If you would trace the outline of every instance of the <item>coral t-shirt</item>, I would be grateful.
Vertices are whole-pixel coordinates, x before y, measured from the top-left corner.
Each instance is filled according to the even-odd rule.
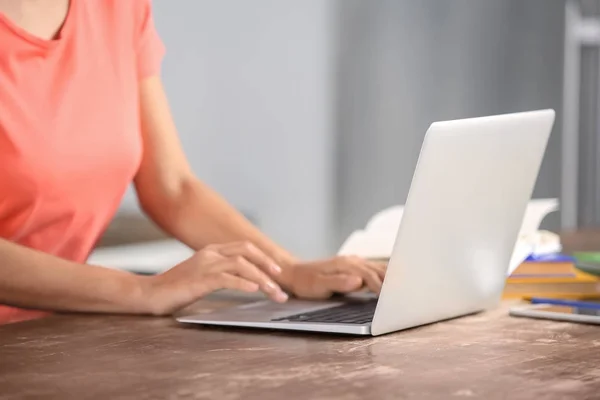
[[[46,40],[33,35],[0,13],[0,238],[70,260],[84,262],[114,215],[128,186],[137,172],[142,153],[139,113],[139,81],[159,73],[164,48],[153,24],[150,0],[71,0],[68,14],[56,39]],[[0,320],[16,317],[14,308],[0,307]]]

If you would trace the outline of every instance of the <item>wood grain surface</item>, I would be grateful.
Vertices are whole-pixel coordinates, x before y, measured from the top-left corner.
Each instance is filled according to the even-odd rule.
[[[508,317],[508,302],[493,311],[375,338],[360,338],[318,334],[232,329],[222,329],[182,326],[171,318],[89,315],[55,315],[42,319],[0,326],[0,399],[287,399],[554,399],[600,399],[600,327],[548,321]],[[161,238],[161,233],[145,224],[129,224],[132,218],[114,226],[102,244],[123,244],[123,235],[135,241]],[[600,250],[600,230],[563,233],[562,240],[566,250]],[[208,310],[245,301],[248,297],[224,293],[202,301],[186,312]]]
[[[440,399],[463,398],[504,399],[600,399],[600,327],[508,317],[506,303],[494,311],[374,338],[370,338],[257,330],[221,329],[183,326],[168,318],[115,316],[61,315],[0,327],[0,399],[265,399]],[[207,310],[248,300],[244,297],[221,293],[196,305],[196,311]]]

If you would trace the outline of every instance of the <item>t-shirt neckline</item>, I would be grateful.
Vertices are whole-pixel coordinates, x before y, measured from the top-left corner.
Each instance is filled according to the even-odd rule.
[[[65,41],[68,37],[74,23],[75,8],[76,6],[77,0],[69,0],[69,4],[67,14],[64,21],[55,38],[51,39],[44,39],[31,33],[14,22],[4,14],[0,12],[0,22],[2,22],[12,31],[17,35],[31,43],[41,46],[46,47],[56,46]]]

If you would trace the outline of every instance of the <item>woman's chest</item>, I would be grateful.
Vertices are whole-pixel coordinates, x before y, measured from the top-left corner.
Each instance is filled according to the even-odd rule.
[[[138,97],[134,69],[116,66],[105,60],[83,63],[73,59],[65,59],[58,70],[50,62],[44,67],[44,60],[29,59],[28,63],[21,63],[19,70],[9,70],[11,63],[4,63],[0,69],[0,79],[7,78],[0,82],[0,173],[0,185],[14,190],[34,188],[36,192],[43,190],[64,193],[85,188],[93,190],[106,181],[129,181],[135,173],[141,158],[142,146],[139,124]]]
[[[82,170],[104,166],[134,162],[138,159],[141,151],[141,139],[137,106],[135,93],[125,93],[120,89],[108,90],[91,85],[80,86],[74,81],[68,81],[58,92],[32,93],[28,96],[16,86],[10,91],[0,91],[0,163],[11,162],[18,162],[50,169],[58,173],[67,173],[72,169]]]
[[[140,162],[142,149],[139,118],[138,87],[136,72],[136,57],[128,27],[105,9],[98,15],[91,13],[92,9],[81,7],[75,9],[65,26],[65,37],[55,41],[39,41],[6,25],[0,34],[0,70],[0,189],[9,190],[26,195],[30,193],[55,193],[60,196],[76,191],[106,191],[106,187],[122,188],[134,175]],[[115,24],[123,29],[113,29]],[[83,6],[89,3],[75,3]]]

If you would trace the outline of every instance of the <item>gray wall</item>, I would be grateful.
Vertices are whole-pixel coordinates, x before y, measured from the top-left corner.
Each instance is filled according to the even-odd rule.
[[[562,1],[532,0],[451,0],[380,0],[374,1],[344,0],[339,2],[337,82],[339,90],[337,117],[338,162],[337,177],[337,199],[338,242],[352,230],[364,224],[371,214],[386,206],[404,203],[407,195],[422,139],[429,124],[436,120],[450,119],[551,107],[557,110],[558,116],[534,194],[535,197],[558,197],[560,193],[560,116],[562,85],[564,5]],[[545,227],[557,227],[558,217],[554,215],[546,221]]]
[[[153,0],[157,27],[168,49],[164,65],[163,77],[184,148],[196,173],[225,196],[229,201],[252,217],[265,232],[300,255],[317,256],[330,251],[332,190],[331,128],[333,121],[332,82],[331,78],[332,10],[330,1],[318,0],[287,1],[273,0]],[[136,210],[135,198],[130,191],[124,202],[123,210]]]
[[[560,124],[563,30],[563,0],[451,0],[154,0],[157,26],[168,48],[163,75],[185,150],[197,174],[239,208],[251,215],[263,230],[284,245],[304,256],[317,256],[333,251],[350,231],[364,225],[367,218],[382,207],[404,203],[423,136],[431,121],[548,107],[558,110],[558,117],[535,192],[535,197],[558,196],[560,189]],[[136,209],[134,197],[129,193],[122,208]]]
[[[583,46],[581,50],[581,70],[579,133],[579,158],[578,218],[576,223],[581,227],[596,227],[600,225],[600,120],[597,113],[600,108],[600,99],[598,99],[600,76],[600,53],[598,47]],[[600,18],[600,0],[584,0],[580,2],[582,14],[586,17]]]

